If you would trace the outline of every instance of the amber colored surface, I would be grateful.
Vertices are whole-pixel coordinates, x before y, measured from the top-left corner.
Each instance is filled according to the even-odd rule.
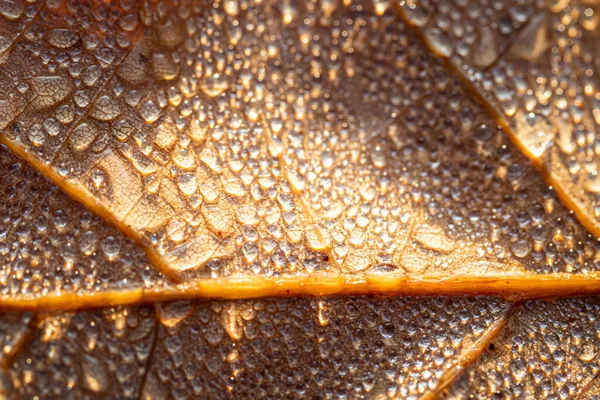
[[[600,236],[598,192],[598,134],[600,127],[600,82],[598,77],[599,59],[599,4],[595,0],[531,2],[508,1],[492,8],[484,1],[458,2],[454,8],[444,1],[399,1],[401,15],[418,29],[430,49],[440,56],[448,59],[455,69],[490,107],[513,141],[543,173],[548,182],[556,188],[564,202],[575,211],[582,223],[596,236]]]
[[[226,393],[235,398],[335,398],[340,396],[416,397],[431,390],[448,371],[460,366],[461,360],[487,340],[485,332],[492,330],[507,314],[511,304],[492,298],[357,298],[290,299],[223,302],[218,304],[201,302],[168,304],[159,309],[160,328],[152,366],[143,389],[143,398],[169,398],[177,395],[219,397]]]
[[[505,328],[482,355],[448,391],[448,398],[481,398],[497,392],[499,396],[539,398],[578,398],[585,397],[587,391],[594,391],[598,370],[598,320],[599,304],[597,298],[582,298],[551,302],[528,302],[508,319]]]
[[[491,2],[305,2],[94,2],[0,0],[0,140],[12,149],[0,148],[0,309],[0,394],[6,398],[131,398],[154,399],[215,398],[594,398],[598,393],[597,297],[532,301],[555,296],[592,295],[600,291],[598,243],[596,237],[593,194],[596,117],[596,7],[593,2],[517,3]],[[567,180],[553,157],[558,150],[570,169]],[[545,171],[542,178],[517,147]],[[444,41],[442,30],[464,39],[453,41]],[[421,39],[439,56],[451,58],[448,64],[431,54]],[[407,28],[400,15],[418,28]],[[476,84],[463,86],[465,76]]]
[[[411,295],[451,295],[474,294],[499,295],[514,298],[533,298],[598,292],[597,272],[579,273],[532,273],[525,271],[505,272],[506,264],[489,262],[484,260],[472,261],[461,266],[462,272],[453,275],[434,271],[415,276],[404,271],[382,268],[358,273],[322,271],[305,274],[283,274],[279,276],[236,274],[216,278],[206,277],[168,286],[159,274],[155,272],[141,250],[119,232],[102,222],[60,192],[49,182],[5,149],[0,149],[0,167],[7,186],[0,209],[5,215],[0,257],[3,267],[0,302],[5,309],[22,310],[69,310],[98,306],[129,305],[138,303],[189,298],[253,298],[269,296],[304,296],[380,294]],[[567,266],[566,261],[577,262],[573,250],[554,241],[563,252],[553,253],[553,246],[545,250],[559,266]],[[579,257],[587,256],[589,264],[595,257],[589,248],[581,247]],[[530,234],[537,238],[541,224]],[[535,261],[534,256],[525,260]]]
[[[356,4],[332,8],[317,19],[319,5],[293,6],[249,3],[240,8],[202,7],[198,4],[180,4],[174,13],[156,4],[146,6],[92,3],[76,4],[46,3],[24,34],[17,37],[6,52],[0,84],[5,87],[6,123],[0,138],[18,154],[71,195],[142,244],[151,262],[175,283],[215,277],[260,276],[268,277],[297,276],[300,281],[326,273],[356,275],[376,273],[404,274],[410,278],[510,274],[587,273],[597,269],[597,241],[571,215],[521,154],[511,147],[484,107],[473,101],[443,63],[434,58],[389,7]],[[73,24],[70,15],[79,13],[90,21],[81,27],[54,27]],[[102,22],[105,14],[114,20],[114,32]]]

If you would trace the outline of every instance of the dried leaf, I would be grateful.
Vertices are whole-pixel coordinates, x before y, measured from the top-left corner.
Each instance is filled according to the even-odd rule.
[[[196,7],[182,2],[175,13],[151,6],[90,3],[71,11],[71,5],[52,3],[52,8],[42,10],[7,55],[6,74],[0,81],[7,101],[17,107],[23,97],[23,109],[7,120],[1,137],[14,150],[75,197],[137,239],[147,250],[153,263],[175,282],[210,277],[258,276],[268,278],[291,274],[303,282],[326,273],[355,275],[387,272],[409,277],[463,275],[477,277],[508,273],[528,277],[535,273],[595,271],[596,244],[520,155],[505,143],[498,127],[481,106],[473,102],[443,64],[432,57],[389,8],[356,5],[333,7],[322,17],[316,5],[280,6],[250,3],[232,15],[227,7]],[[80,28],[71,24],[70,30],[81,39],[57,47],[53,40],[74,35],[52,33],[58,25],[68,26],[74,13],[116,17],[108,32],[101,17]],[[71,62],[64,50],[71,49],[82,62]],[[35,66],[24,71],[22,64]]]
[[[599,191],[597,137],[600,130],[600,84],[598,78],[600,67],[600,30],[598,26],[600,9],[596,0],[568,1],[526,2],[510,1],[499,3],[493,7],[483,1],[456,2],[456,7],[449,7],[446,2],[411,0],[401,2],[401,14],[419,29],[430,48],[437,54],[447,58],[459,73],[487,103],[517,145],[541,170],[550,184],[554,186],[563,200],[594,235],[600,236],[598,197]]]
[[[93,216],[4,149],[0,149],[0,175],[5,188],[0,195],[0,294],[0,306],[18,308],[67,310],[194,297],[247,297],[300,294],[405,293],[465,293],[524,294],[529,297],[597,291],[597,240],[576,221],[521,154],[513,148],[484,107],[471,99],[457,80],[396,17],[387,1],[366,4],[245,2],[177,3],[47,1],[43,4],[0,1],[0,138],[15,152],[81,202],[137,240],[172,284],[168,287],[137,246],[107,224]],[[422,397],[446,395],[491,397],[504,382],[514,383],[506,394],[540,398],[594,394],[596,387],[595,298],[528,303],[523,307],[491,297],[445,298],[324,297],[160,303],[155,316],[149,307],[120,307],[47,315],[16,314],[6,315],[5,360],[0,390],[8,397],[93,398]],[[477,25],[478,40],[459,64],[488,71],[504,66],[503,57],[518,57],[527,68],[547,56],[548,23],[566,12],[593,36],[594,9],[557,3],[545,14],[527,6],[512,12],[514,37],[500,17],[497,32]],[[518,144],[546,155],[560,132],[547,140],[544,129],[554,129],[557,102],[539,127],[526,115],[510,127],[522,135]],[[426,39],[443,57],[462,51],[438,28],[424,30]],[[408,2],[410,21],[423,28],[448,9],[440,5],[427,10]],[[567,49],[578,62],[592,63],[586,35],[583,50]],[[577,106],[589,96],[567,86],[562,91]],[[523,358],[542,370],[510,368],[503,363]],[[489,89],[502,96],[503,84],[494,79]],[[501,356],[483,355],[455,382],[485,348]],[[520,349],[510,343],[527,334]]]

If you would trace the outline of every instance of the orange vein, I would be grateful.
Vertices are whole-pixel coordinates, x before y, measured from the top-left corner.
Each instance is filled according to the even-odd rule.
[[[189,283],[155,289],[140,288],[120,289],[79,294],[70,292],[51,292],[39,297],[32,295],[10,296],[0,296],[0,309],[24,310],[70,310],[119,306],[187,299],[243,299],[269,297],[387,295],[404,296],[436,296],[479,295],[500,296],[512,300],[535,299],[552,297],[595,294],[600,293],[600,272],[585,274],[571,274],[561,273],[545,275],[527,274],[497,274],[485,276],[453,275],[433,275],[413,277],[398,273],[383,274],[371,273],[356,275],[323,273],[304,276],[266,277],[254,276],[240,276],[200,279]]]

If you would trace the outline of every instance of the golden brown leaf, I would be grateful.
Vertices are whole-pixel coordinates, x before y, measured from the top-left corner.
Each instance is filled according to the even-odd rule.
[[[482,105],[472,100],[454,77],[397,18],[386,1],[364,4],[240,2],[48,2],[30,5],[0,0],[0,46],[0,88],[0,137],[8,146],[73,196],[147,247],[152,262],[180,285],[166,286],[136,246],[71,200],[5,150],[0,153],[1,180],[7,183],[0,202],[2,212],[0,305],[34,309],[68,309],[195,297],[242,297],[371,293],[486,293],[534,297],[597,291],[597,240],[578,223],[519,152],[514,149]],[[556,336],[564,358],[536,387],[537,371],[528,370],[514,383],[499,361],[484,354],[449,391],[461,395],[466,391],[490,398],[497,387],[488,370],[495,369],[528,398],[593,393],[597,370],[592,329],[597,299],[534,303],[512,311],[507,330],[493,343],[514,304],[493,298],[440,298],[324,297],[166,303],[157,305],[156,319],[148,306],[36,316],[33,332],[30,315],[7,315],[3,392],[16,398],[123,398],[390,397],[415,398],[440,394],[487,347],[515,339],[518,332],[532,333],[523,350],[532,366],[544,363],[546,337]],[[485,45],[467,61],[488,69],[495,57]],[[112,258],[100,237],[122,244]],[[501,361],[522,356],[502,346]],[[507,46],[493,31],[480,38]],[[514,51],[537,53],[539,36],[534,34],[532,48]]]
[[[434,59],[389,9],[357,4],[319,9],[316,4],[282,6],[249,3],[240,8],[178,4],[174,13],[160,8],[93,3],[72,11],[69,4],[54,6],[41,11],[27,32],[16,40],[3,65],[11,72],[1,80],[6,100],[20,111],[6,121],[2,137],[9,146],[74,196],[145,245],[153,262],[174,280],[223,276],[276,277],[287,273],[306,280],[328,272],[353,276],[383,272],[409,277],[466,275],[478,278],[499,273],[528,276],[532,273],[595,271],[596,242],[557,201],[526,161],[504,142],[500,131],[482,107],[470,99],[443,64]],[[69,17],[75,13],[89,16],[89,24],[77,28]],[[105,27],[104,14],[115,20],[114,28]],[[55,43],[69,36],[68,31],[81,39]],[[31,70],[17,66],[23,63],[35,65]]]
[[[593,382],[599,370],[599,359],[598,318],[600,311],[598,298],[582,298],[580,299],[565,299],[554,302],[539,301],[527,303],[509,318],[505,328],[496,340],[489,344],[488,349],[465,373],[449,391],[448,398],[549,398],[578,398]]]
[[[42,299],[46,296],[58,293],[70,293],[82,295],[123,290],[148,289],[157,289],[164,286],[164,280],[148,262],[143,251],[118,231],[105,223],[65,195],[55,186],[31,167],[21,161],[2,146],[0,150],[0,169],[3,191],[0,195],[1,232],[0,245],[0,292],[4,300],[17,299]]]
[[[53,398],[70,399],[93,398],[101,399],[112,398],[137,398],[151,354],[155,339],[156,321],[151,307],[133,307],[63,314],[39,318],[33,336],[16,358],[6,373],[9,387],[8,397],[16,399],[29,398]]]
[[[564,202],[575,211],[582,222],[595,236],[600,236],[598,193],[598,150],[597,137],[600,130],[600,88],[598,76],[600,64],[600,31],[598,27],[600,8],[595,0],[531,2],[507,1],[491,7],[484,1],[459,2],[452,8],[445,2],[413,0],[401,0],[401,13],[421,31],[426,42],[435,53],[447,58],[459,73],[489,105],[519,148],[541,169],[549,183],[556,187]]]
[[[295,299],[220,302],[171,303],[159,307],[160,325],[157,344],[142,394],[143,399],[190,398],[337,398],[344,395],[350,398],[415,398],[435,388],[448,370],[459,366],[468,353],[476,350],[488,330],[496,330],[507,313],[510,303],[491,298],[400,298],[356,297],[350,298]]]

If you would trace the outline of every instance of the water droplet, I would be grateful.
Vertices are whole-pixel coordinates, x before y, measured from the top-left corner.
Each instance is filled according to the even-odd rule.
[[[82,151],[86,150],[90,146],[97,136],[98,132],[97,128],[93,125],[85,123],[82,123],[75,128],[71,133],[68,139],[70,144],[75,150]]]
[[[228,89],[229,85],[227,78],[223,74],[215,73],[210,76],[206,78],[203,82],[201,86],[203,92],[207,95],[211,97],[215,97],[221,94]]]
[[[0,15],[8,19],[15,20],[21,17],[24,10],[24,2],[21,0],[12,1],[10,0],[2,0],[0,3]]]
[[[511,245],[511,250],[512,252],[516,257],[523,258],[529,255],[532,249],[532,244],[530,240],[528,239],[522,239],[515,242]]]
[[[62,48],[63,49],[71,47],[76,44],[79,40],[79,36],[76,32],[66,29],[54,29],[50,32],[48,40],[50,44],[58,48]]]
[[[159,118],[161,110],[154,101],[148,100],[140,106],[139,112],[141,116],[146,122],[151,123],[155,122]]]
[[[111,236],[109,236],[102,240],[101,244],[101,248],[106,257],[111,261],[115,261],[118,257],[120,253],[121,249],[121,239]]]
[[[31,126],[31,127],[28,131],[28,137],[32,144],[37,147],[44,145],[46,140],[46,136],[42,128],[39,124],[35,124]]]
[[[444,57],[448,57],[452,55],[453,49],[452,43],[448,37],[440,29],[436,28],[427,28],[424,33],[424,37],[435,52],[440,55]]]
[[[420,244],[429,249],[441,252],[449,252],[455,249],[456,243],[448,237],[440,227],[422,223],[418,223],[413,230],[413,238]]]

